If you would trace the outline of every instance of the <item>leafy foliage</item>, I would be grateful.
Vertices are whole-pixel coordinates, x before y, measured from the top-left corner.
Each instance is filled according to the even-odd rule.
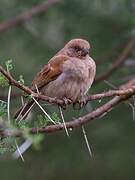
[[[50,119],[48,119],[45,115],[41,115],[41,114],[37,116],[37,121],[35,122],[36,124],[36,128],[38,126],[39,127],[46,126],[50,121],[51,123]],[[59,123],[60,121],[60,119],[57,113],[55,112],[53,112],[51,116],[52,120],[56,123]]]
[[[0,86],[4,87],[9,85],[8,81],[3,74],[0,73]]]
[[[7,102],[0,100],[0,117],[4,116],[5,114],[6,116],[7,110]]]
[[[12,137],[7,137],[5,138],[1,138],[0,141],[0,155],[5,155],[5,154],[14,152],[16,149],[15,143],[15,139]]]
[[[24,80],[23,75],[20,75],[19,78],[18,82],[21,84],[24,84]]]
[[[5,76],[1,73],[0,74],[0,86],[4,87],[9,85],[8,81]],[[7,71],[9,72],[13,69],[12,60],[7,60],[5,63]]]
[[[11,60],[7,60],[5,63],[8,73],[9,72],[13,69],[12,60],[10,59]]]

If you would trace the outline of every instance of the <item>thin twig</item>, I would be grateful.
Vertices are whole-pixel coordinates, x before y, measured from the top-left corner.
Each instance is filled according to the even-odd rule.
[[[63,108],[59,107],[60,113],[63,123],[65,131],[68,137],[69,137],[69,133],[66,126],[65,121],[63,114],[62,109]]]
[[[26,140],[25,141],[25,142],[19,146],[15,152],[14,152],[12,156],[14,157],[12,158],[18,159],[20,157],[24,160],[23,156],[22,156],[29,148],[32,144],[32,140],[28,139]]]
[[[32,98],[39,107],[50,121],[54,124],[56,124],[56,122],[52,120],[52,119],[48,114],[39,103],[34,97]]]
[[[8,104],[7,102],[8,106],[7,108],[8,114],[8,123],[10,123],[10,104],[11,92],[11,85],[9,86],[8,95]]]
[[[134,119],[135,121],[135,109],[134,96],[133,97],[133,103],[129,102],[128,103],[132,110],[133,121]]]
[[[19,158],[20,156],[22,160],[24,163],[24,159],[22,155],[22,152],[21,152],[19,147],[15,139],[15,144],[17,148],[17,149],[13,155],[14,158]],[[17,152],[18,152],[18,153],[17,154]]]
[[[92,153],[89,143],[86,132],[84,128],[84,126],[82,126],[82,132],[86,143],[87,147],[90,157],[92,157]]]
[[[105,85],[106,84],[113,89],[116,90],[118,89],[115,85],[110,82],[106,80],[104,80]]]
[[[16,119],[16,123],[17,121],[19,122],[20,122],[26,117],[34,105],[35,103],[32,104],[25,113],[22,117],[21,116],[21,115],[23,111],[27,104],[26,102],[26,105],[24,105]],[[20,118],[21,117],[21,118],[19,121],[17,120]]]
[[[24,105],[24,100],[22,95],[21,97],[21,103],[23,107]]]

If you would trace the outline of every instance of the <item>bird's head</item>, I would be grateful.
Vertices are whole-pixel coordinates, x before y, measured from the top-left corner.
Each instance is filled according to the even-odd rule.
[[[66,54],[67,52],[68,56],[72,57],[76,57],[81,59],[85,59],[88,54],[89,54],[90,46],[89,42],[83,39],[73,39],[66,44],[64,49],[66,49]]]

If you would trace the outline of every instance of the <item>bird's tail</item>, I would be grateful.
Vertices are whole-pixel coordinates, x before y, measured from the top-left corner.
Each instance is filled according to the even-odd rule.
[[[25,119],[29,113],[35,102],[33,101],[35,100],[31,100],[30,102],[25,103],[22,107],[18,109],[14,116],[14,119],[18,119],[20,117],[23,119]]]

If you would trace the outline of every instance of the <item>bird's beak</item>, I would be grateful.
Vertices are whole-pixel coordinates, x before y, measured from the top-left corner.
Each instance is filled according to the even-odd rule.
[[[82,54],[83,56],[87,56],[85,55],[89,54],[89,49],[83,49]]]

